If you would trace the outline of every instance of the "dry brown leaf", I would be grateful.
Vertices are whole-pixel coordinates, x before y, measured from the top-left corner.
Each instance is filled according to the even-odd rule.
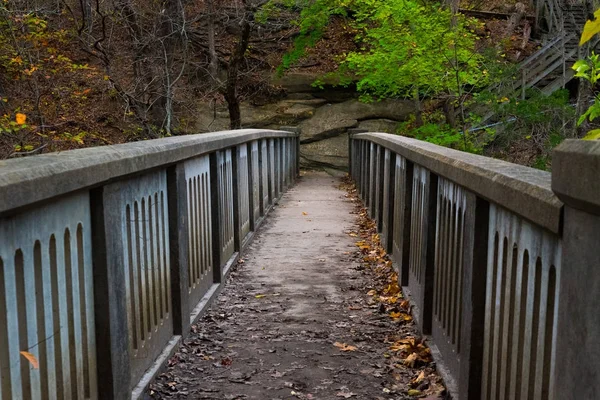
[[[357,349],[357,347],[355,346],[349,345],[345,343],[336,342],[335,341],[334,346],[339,348],[341,352],[342,351],[346,352],[351,351],[356,351]]]
[[[413,368],[418,358],[419,358],[417,353],[412,353],[404,360],[404,364],[409,367]]]
[[[425,378],[425,371],[421,371],[419,375],[415,379],[411,380],[410,385],[414,387],[416,387],[421,384],[421,383]]]

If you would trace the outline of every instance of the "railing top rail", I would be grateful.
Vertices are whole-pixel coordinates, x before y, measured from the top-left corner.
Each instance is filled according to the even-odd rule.
[[[545,56],[545,52],[558,44],[562,42],[567,42],[576,36],[571,33],[560,32],[560,33],[548,43],[519,64],[519,68],[522,68],[543,56]]]
[[[385,147],[413,162],[468,189],[479,196],[502,206],[552,232],[559,234],[563,204],[551,190],[551,173],[491,158],[463,152],[414,139],[385,133],[363,133],[351,135],[353,139],[368,140]]]
[[[240,130],[181,136],[115,145],[58,152],[24,158],[0,161],[0,214],[32,204],[79,190],[96,186],[109,181],[155,168],[170,165],[183,160],[258,139],[282,137],[297,137],[298,133],[270,130],[245,129]]]

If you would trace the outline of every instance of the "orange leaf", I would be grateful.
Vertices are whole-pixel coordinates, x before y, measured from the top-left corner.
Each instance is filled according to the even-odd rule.
[[[35,370],[39,368],[39,363],[36,357],[36,356],[31,353],[25,351],[21,351],[20,354],[26,358]]]
[[[16,120],[17,124],[21,125],[25,124],[27,116],[25,114],[21,113],[16,113]]]

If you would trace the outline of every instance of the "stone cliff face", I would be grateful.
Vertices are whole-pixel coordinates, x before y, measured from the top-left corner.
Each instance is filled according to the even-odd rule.
[[[255,107],[247,102],[242,105],[242,124],[244,128],[259,128],[278,129],[282,126],[297,126],[301,133],[301,164],[305,167],[333,168],[346,171],[348,162],[348,129],[359,128],[374,132],[394,133],[399,123],[406,120],[414,110],[413,104],[405,100],[387,100],[379,102],[365,103],[358,101],[358,94],[352,90],[332,88],[319,89],[312,86],[317,76],[306,74],[288,74],[274,83],[282,87],[286,94],[284,98],[274,103]],[[202,132],[225,130],[229,129],[229,121],[226,107],[214,109],[207,104],[200,104],[199,109],[200,117],[197,129]]]

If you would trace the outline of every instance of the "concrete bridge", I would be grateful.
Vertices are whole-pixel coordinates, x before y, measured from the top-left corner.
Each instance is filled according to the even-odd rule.
[[[281,307],[295,307],[296,322],[306,320],[319,327],[343,314],[336,302],[318,303],[304,292],[336,296],[345,279],[352,279],[337,262],[354,243],[345,233],[350,209],[330,179],[311,172],[298,181],[298,134],[284,131],[240,130],[77,150],[0,162],[0,399],[120,399],[144,396],[146,388],[190,334],[190,329],[218,295],[241,253],[250,265],[242,277],[255,285],[276,284],[288,300]],[[554,153],[552,174],[389,134],[363,133],[350,135],[350,172],[391,256],[421,333],[427,335],[438,369],[454,399],[595,399],[600,397],[600,248],[600,143],[568,140]],[[322,217],[327,223],[302,218],[303,213]],[[273,326],[264,313],[257,316],[264,319],[264,333]],[[236,295],[235,285],[221,305]],[[256,389],[255,398],[272,398]],[[231,338],[235,331],[223,331],[223,338]],[[318,225],[309,236],[306,227]],[[258,344],[261,355],[269,349]],[[294,343],[301,350],[309,343]],[[231,398],[216,393],[213,398]]]

